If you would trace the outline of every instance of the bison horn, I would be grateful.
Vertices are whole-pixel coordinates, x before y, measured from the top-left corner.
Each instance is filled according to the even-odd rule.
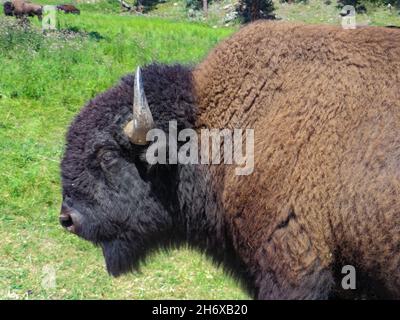
[[[134,82],[134,90],[133,113],[133,119],[124,127],[124,132],[128,137],[133,144],[142,145],[147,144],[146,137],[148,131],[154,127],[154,123],[152,115],[150,110],[148,104],[145,94],[142,80],[140,67],[137,67]]]

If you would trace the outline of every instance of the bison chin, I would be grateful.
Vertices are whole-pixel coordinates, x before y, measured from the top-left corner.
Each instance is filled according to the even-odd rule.
[[[100,244],[102,248],[107,270],[111,275],[116,277],[121,275],[130,271],[138,270],[140,260],[144,257],[143,251],[136,248],[130,243],[126,241],[117,239],[115,240],[107,241]]]

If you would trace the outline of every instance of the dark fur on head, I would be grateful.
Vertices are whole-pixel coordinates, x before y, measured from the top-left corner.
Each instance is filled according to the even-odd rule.
[[[86,223],[82,224],[80,235],[85,238],[101,245],[106,259],[109,272],[115,275],[125,272],[136,266],[139,261],[150,248],[165,245],[185,236],[172,226],[180,222],[178,203],[174,193],[177,177],[176,166],[162,166],[154,173],[141,159],[144,148],[133,146],[122,132],[121,128],[131,119],[133,95],[133,75],[128,75],[122,79],[119,85],[90,101],[71,125],[67,139],[67,147],[62,164],[63,193],[66,203],[70,202],[82,215]],[[153,109],[155,125],[167,131],[167,120],[178,120],[178,127],[191,127],[195,118],[191,90],[190,70],[180,66],[166,67],[154,65],[144,70],[143,75],[148,102]]]
[[[132,117],[133,87],[134,78],[132,74],[123,78],[118,85],[90,101],[72,123],[67,136],[67,146],[62,164],[63,202],[77,210],[82,216],[81,228],[78,235],[102,247],[108,271],[115,276],[137,268],[149,252],[161,248],[166,249],[187,244],[207,253],[245,284],[251,293],[249,275],[245,274],[242,262],[234,253],[231,239],[227,238],[221,218],[217,217],[219,207],[216,196],[212,188],[211,176],[195,166],[162,165],[150,166],[142,159],[146,148],[132,145],[121,130]],[[194,127],[196,119],[196,109],[192,87],[191,69],[180,65],[166,66],[154,64],[142,69],[144,87],[149,105],[152,111],[156,127],[168,133],[168,121],[177,120],[178,130]],[[206,218],[207,213],[212,215],[211,219]]]
[[[13,16],[13,6],[11,2],[7,1],[3,3],[4,14],[7,16]]]

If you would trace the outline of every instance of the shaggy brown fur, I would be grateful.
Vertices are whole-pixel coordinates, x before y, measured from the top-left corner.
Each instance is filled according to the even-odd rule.
[[[255,128],[255,171],[250,176],[235,176],[233,167],[225,166],[217,169],[214,189],[222,191],[219,195],[223,207],[224,217],[234,241],[234,246],[247,265],[252,266],[260,288],[259,297],[270,298],[306,298],[315,297],[333,282],[332,266],[339,268],[346,264],[354,264],[361,277],[365,277],[376,292],[380,287],[400,299],[400,31],[374,27],[356,30],[349,30],[328,26],[308,26],[277,23],[257,23],[245,28],[216,48],[194,72],[195,89],[200,107],[198,125],[214,128]]]
[[[12,0],[13,10],[14,16],[18,18],[23,18],[27,16],[37,16],[41,21],[42,17],[42,6],[37,4],[35,4],[22,0]]]

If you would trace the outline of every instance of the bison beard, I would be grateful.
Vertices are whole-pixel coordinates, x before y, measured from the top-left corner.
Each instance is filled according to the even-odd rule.
[[[400,91],[400,32],[394,29],[372,28],[349,30],[326,26],[306,26],[277,23],[256,23],[245,28],[221,44],[197,67],[150,65],[142,71],[144,90],[155,127],[168,132],[168,121],[177,120],[178,128],[255,128],[255,170],[250,176],[235,176],[233,166],[179,165],[148,165],[143,156],[148,146],[135,144],[124,128],[133,121],[134,75],[125,76],[119,84],[90,101],[75,119],[68,131],[66,149],[61,166],[63,190],[63,208],[60,220],[65,228],[102,247],[108,270],[114,276],[138,267],[140,261],[153,249],[177,247],[184,244],[205,252],[243,282],[251,294],[257,299],[322,299],[334,297],[351,298],[400,298],[400,237],[398,231],[400,224]],[[341,286],[342,267],[348,264],[355,266],[357,273],[357,290],[345,292]]]
[[[108,272],[114,276],[117,276],[132,270],[138,269],[139,265],[139,261],[144,258],[145,254],[145,249],[136,248],[134,243],[121,240],[109,240],[111,241],[102,242],[101,246],[106,263],[107,268]]]

